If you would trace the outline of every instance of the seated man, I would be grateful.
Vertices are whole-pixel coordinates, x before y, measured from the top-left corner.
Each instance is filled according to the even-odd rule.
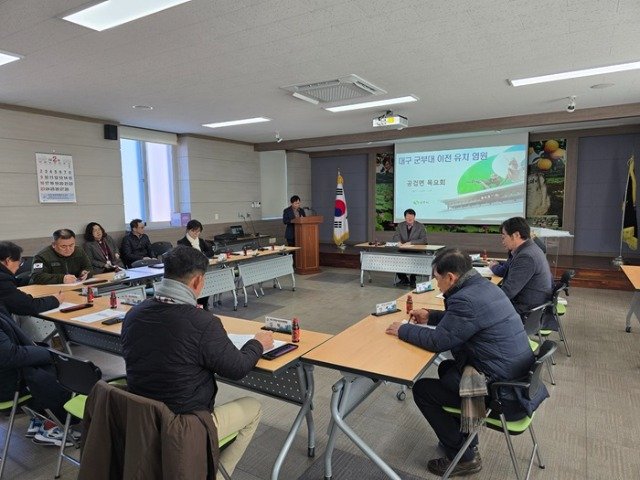
[[[12,314],[21,315],[32,315],[58,307],[61,299],[61,294],[35,298],[28,294],[18,289],[15,274],[20,267],[22,248],[14,243],[3,240],[0,244],[0,311],[8,316]]]
[[[393,237],[393,242],[400,242],[401,245],[423,245],[427,244],[427,239],[425,226],[415,220],[416,212],[412,209],[408,209],[404,211],[405,221],[398,224],[396,228],[396,232]],[[409,279],[405,273],[397,273],[399,279],[401,284],[415,286],[416,275],[412,274]]]
[[[511,258],[500,286],[510,300],[521,317],[526,317],[528,311],[550,300],[552,295],[552,276],[548,262],[542,250],[530,237],[530,228],[523,217],[513,217],[504,221],[501,226],[502,238],[502,245],[511,252]]]
[[[129,268],[134,261],[145,259],[149,259],[154,257],[151,247],[151,243],[149,238],[144,232],[146,225],[141,219],[135,219],[130,222],[130,231],[122,240],[120,252],[125,266]]]
[[[441,477],[467,438],[460,430],[460,420],[441,409],[443,405],[460,408],[459,384],[464,367],[469,365],[485,375],[488,382],[516,380],[526,375],[534,359],[522,322],[511,304],[499,288],[482,277],[472,268],[470,256],[458,249],[448,248],[439,253],[433,260],[433,274],[445,299],[446,311],[424,310],[414,310],[410,312],[410,321],[414,323],[436,325],[436,329],[429,329],[414,325],[395,322],[388,327],[387,333],[398,337],[402,340],[437,353],[451,350],[454,359],[443,361],[438,368],[439,379],[420,379],[413,387],[414,401],[435,432],[446,453],[445,457],[428,461],[427,468],[432,473]],[[481,460],[477,451],[477,436],[453,471],[452,475],[468,475],[481,470]]]
[[[49,284],[72,283],[85,280],[91,275],[91,262],[84,251],[80,248],[76,248],[76,242],[75,233],[68,229],[58,229],[53,234],[53,241],[51,245],[42,250],[34,256],[30,283],[35,284]]]
[[[64,421],[66,417],[66,413],[63,407],[72,395],[57,383],[56,374],[47,348],[34,344],[11,318],[0,312],[0,401],[12,401],[16,387],[20,368],[23,374],[23,379],[32,397],[28,404],[32,409],[41,414],[45,414],[45,409],[49,409],[59,420]],[[48,431],[33,431],[31,425],[27,435],[35,437],[37,443],[60,445],[62,434],[59,429],[53,428]]]
[[[217,388],[215,374],[232,379],[241,379],[254,367],[264,350],[273,346],[272,332],[261,331],[238,351],[228,337],[219,318],[197,307],[197,299],[204,285],[204,275],[208,266],[208,260],[202,253],[192,247],[178,246],[164,256],[164,278],[156,289],[156,296],[141,303],[130,310],[124,320],[122,330],[123,355],[125,360],[129,390],[133,393],[163,402],[176,414],[205,410],[211,412],[220,438],[239,431],[237,439],[221,453],[220,460],[230,475],[249,443],[258,425],[261,413],[260,403],[252,397],[245,397],[214,407]]]

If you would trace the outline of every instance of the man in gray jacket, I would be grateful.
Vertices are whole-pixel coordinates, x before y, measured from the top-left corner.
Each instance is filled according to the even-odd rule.
[[[508,267],[501,283],[501,287],[503,291],[513,304],[517,312],[524,318],[530,310],[550,300],[552,295],[552,276],[548,262],[545,255],[539,246],[531,239],[530,228],[525,219],[521,217],[513,217],[504,221],[501,226],[502,245],[512,254]]]
[[[412,209],[407,209],[404,213],[405,221],[398,224],[393,239],[394,242],[398,242],[402,245],[423,245],[427,244],[427,239],[425,226],[419,222],[415,220],[416,212]],[[401,285],[408,285],[415,286],[416,276],[413,274],[408,278],[405,273],[397,273]]]

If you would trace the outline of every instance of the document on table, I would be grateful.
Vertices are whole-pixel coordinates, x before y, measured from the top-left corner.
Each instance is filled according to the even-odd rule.
[[[122,318],[126,315],[126,311],[122,310],[114,309],[104,309],[104,310],[93,313],[80,316],[76,317],[72,317],[72,320],[77,321],[83,323],[90,323],[107,320],[113,318]]]
[[[493,275],[493,273],[489,267],[473,267],[480,275],[486,278],[491,278]]]
[[[254,335],[250,334],[238,334],[228,333],[229,338],[237,349],[241,349],[243,345],[247,343],[249,340],[254,339]],[[288,342],[278,340],[274,340],[274,346],[269,349],[265,349],[263,353],[266,353],[274,349],[286,344]]]
[[[423,324],[412,324],[423,328],[432,329],[436,329],[436,327],[435,325]],[[408,320],[403,320],[401,323],[405,324],[410,322]]]

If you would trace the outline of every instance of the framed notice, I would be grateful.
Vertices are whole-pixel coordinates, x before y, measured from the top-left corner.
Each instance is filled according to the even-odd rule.
[[[71,155],[64,155],[40,153],[36,153],[37,178],[40,203],[76,203],[75,181],[72,159]]]

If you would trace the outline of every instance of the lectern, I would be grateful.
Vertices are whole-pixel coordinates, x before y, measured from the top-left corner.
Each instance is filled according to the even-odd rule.
[[[295,246],[301,248],[295,252],[295,273],[304,275],[316,273],[320,272],[319,263],[319,226],[323,221],[323,216],[308,216],[293,219],[290,223],[294,224],[295,240]]]

